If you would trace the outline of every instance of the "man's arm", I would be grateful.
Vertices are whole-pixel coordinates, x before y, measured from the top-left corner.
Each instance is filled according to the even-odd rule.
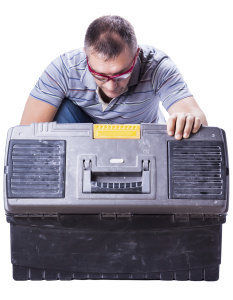
[[[190,135],[190,133],[196,133],[200,129],[201,125],[208,125],[207,120],[204,114],[195,100],[192,96],[190,96],[178,101],[171,106],[168,110],[170,117],[167,122],[167,131],[170,136],[174,135],[177,140],[184,138],[188,138]]]
[[[55,115],[58,109],[58,108],[45,102],[36,99],[31,96],[29,96],[25,106],[20,125],[28,125],[32,123],[33,122],[37,123],[44,122],[49,122],[53,121]]]

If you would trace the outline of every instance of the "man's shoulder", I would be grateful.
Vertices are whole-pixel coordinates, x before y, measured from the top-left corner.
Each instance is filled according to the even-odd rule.
[[[67,74],[71,75],[75,77],[80,77],[82,74],[83,70],[85,70],[86,66],[86,56],[84,51],[83,48],[79,48],[81,49],[76,49],[66,52],[55,58],[52,62],[47,68],[50,72],[54,72],[60,74]]]
[[[151,62],[156,64],[162,60],[164,58],[169,56],[163,51],[155,47],[148,45],[139,45],[139,46],[141,50],[141,59],[145,62]]]
[[[84,48],[78,48],[80,49],[75,49],[64,53],[60,55],[60,59],[64,62],[69,65],[76,65],[83,62],[86,62],[86,55],[83,49]]]

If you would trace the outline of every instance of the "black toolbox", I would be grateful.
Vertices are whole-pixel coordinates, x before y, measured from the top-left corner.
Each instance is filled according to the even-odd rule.
[[[229,171],[226,138],[224,130],[213,127],[202,127],[200,131],[186,140],[177,141],[167,135],[165,125],[146,124],[136,125],[100,125],[86,124],[59,124],[54,122],[12,127],[8,133],[5,158],[4,193],[6,216],[11,228],[11,260],[13,267],[13,279],[18,280],[125,279],[200,280],[218,280],[221,255],[222,224],[225,223],[229,199]]]

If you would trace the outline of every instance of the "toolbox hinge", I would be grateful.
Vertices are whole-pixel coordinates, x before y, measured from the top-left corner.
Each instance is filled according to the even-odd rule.
[[[121,219],[130,219],[132,218],[132,214],[130,213],[102,213],[101,215],[100,213],[100,218],[103,219],[110,219],[114,220]]]

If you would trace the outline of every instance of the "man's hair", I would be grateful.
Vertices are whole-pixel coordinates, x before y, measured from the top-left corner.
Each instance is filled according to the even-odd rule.
[[[84,43],[85,50],[88,54],[89,50],[102,55],[106,57],[107,59],[114,58],[120,55],[121,52],[127,48],[131,51],[133,55],[136,53],[137,47],[137,41],[134,29],[130,23],[122,17],[113,15],[109,15],[107,16],[103,16],[93,21],[89,26],[86,32]]]

